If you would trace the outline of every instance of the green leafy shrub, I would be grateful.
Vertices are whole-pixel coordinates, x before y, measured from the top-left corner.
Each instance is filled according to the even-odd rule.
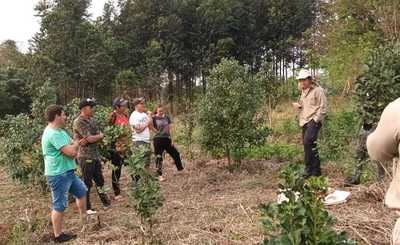
[[[110,106],[97,105],[94,110],[94,119],[95,119],[100,130],[104,133],[106,127],[109,126],[109,115],[113,112],[113,108]]]
[[[30,105],[32,102],[29,93],[28,83],[25,80],[17,78],[19,75],[14,73],[12,68],[4,69],[0,69],[0,117],[2,118],[6,115],[15,115],[29,111]],[[23,77],[23,74],[20,76]]]
[[[192,103],[189,101],[184,101],[184,107],[182,113],[178,118],[179,122],[178,126],[175,122],[174,124],[177,130],[174,130],[174,140],[182,145],[185,149],[186,154],[189,159],[193,159],[193,146],[195,142],[195,138],[194,136],[196,125],[196,117],[194,109]]]
[[[400,97],[400,41],[393,44],[387,44],[371,51],[365,63],[364,69],[361,75],[356,82],[356,95],[360,116],[363,123],[376,124],[379,120],[381,113],[388,103]]]
[[[279,185],[280,190],[278,194],[283,194],[288,199],[279,204],[275,203],[271,203],[261,206],[263,227],[265,228],[266,237],[262,244],[269,245],[310,245],[355,244],[355,242],[348,240],[344,232],[337,234],[334,228],[334,220],[324,208],[323,197],[327,189],[327,183],[325,177],[313,177],[306,181],[302,177],[303,171],[299,165],[290,165],[280,172],[281,183]]]
[[[38,89],[32,105],[32,113],[29,115],[25,114],[21,114],[14,116],[8,116],[0,122],[0,139],[2,142],[0,149],[0,163],[6,167],[12,178],[25,184],[30,183],[40,186],[42,190],[46,190],[46,180],[44,176],[44,167],[40,141],[43,130],[45,126],[44,112],[48,104],[54,103],[55,99],[54,88],[47,82]]]
[[[26,184],[39,185],[44,190],[47,188],[46,179],[44,175],[44,164],[41,146],[41,138],[43,131],[47,124],[44,118],[44,112],[48,105],[54,104],[56,100],[54,88],[48,83],[44,83],[44,85],[38,89],[37,95],[33,101],[31,114],[22,114],[14,116],[9,115],[0,121],[0,138],[3,143],[0,147],[0,163],[6,167],[12,178]],[[104,141],[100,145],[103,156],[107,156],[110,142],[114,142],[123,135],[130,135],[129,127],[107,126],[108,122],[108,114],[113,110],[110,107],[98,106],[95,113],[95,117],[101,129],[103,129],[106,136]],[[67,123],[66,128],[72,137],[72,125],[73,121],[79,114],[79,110],[78,106],[80,99],[74,99],[67,105],[64,108],[67,115]]]
[[[320,137],[318,143],[320,150],[320,155],[323,160],[332,160],[332,161],[344,159],[345,157],[353,154],[355,141],[358,130],[359,123],[358,122],[357,113],[353,111],[342,111],[338,112],[329,114],[325,121],[321,131]]]
[[[72,137],[73,129],[73,121],[79,116],[80,112],[79,107],[80,99],[78,98],[74,98],[71,102],[64,106],[65,113],[67,117],[66,122],[66,129],[70,134]]]
[[[122,126],[123,125],[107,125],[103,130],[104,137],[99,146],[101,156],[105,158],[109,159],[109,151],[111,148],[111,144],[116,144],[116,148],[121,148],[116,150],[122,150],[120,151],[126,152],[130,149],[131,143],[130,137],[131,133],[131,129],[130,126],[126,125]]]
[[[265,139],[267,132],[264,127],[258,124],[254,120],[257,112],[260,108],[262,104],[263,91],[260,80],[256,79],[247,69],[234,60],[223,59],[220,64],[213,69],[208,79],[208,85],[206,93],[200,100],[197,108],[198,112],[198,120],[201,132],[200,144],[204,149],[213,153],[222,151],[231,163],[231,156],[233,151],[240,151],[246,147],[261,142],[260,138]],[[240,156],[238,160],[240,163]]]
[[[300,126],[299,128],[298,120],[295,120],[294,118],[292,119],[287,119],[282,121],[278,124],[272,130],[273,135],[276,136],[291,136],[299,134],[301,131]]]
[[[8,171],[13,179],[18,180],[25,184],[29,182],[40,185],[44,189],[46,185],[46,181],[43,174],[44,174],[43,160],[41,152],[40,138],[43,128],[43,124],[38,124],[29,116],[22,114],[15,116],[8,116],[2,121],[0,126],[2,129],[1,137],[2,143],[0,157],[0,163],[7,167]]]
[[[158,179],[151,173],[146,165],[145,155],[147,150],[143,147],[139,147],[138,149],[134,149],[132,155],[126,160],[128,167],[128,171],[130,175],[135,176],[138,180],[134,182],[129,192],[129,201],[133,206],[140,218],[142,225],[147,226],[147,236],[152,242],[154,238],[153,233],[153,228],[156,222],[155,217],[156,212],[163,206],[163,198],[160,189],[160,185]],[[144,234],[142,243],[145,244],[146,234]]]

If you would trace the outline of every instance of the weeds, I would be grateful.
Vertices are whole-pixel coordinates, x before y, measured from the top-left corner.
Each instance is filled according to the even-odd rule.
[[[245,158],[250,159],[263,159],[267,160],[288,161],[301,161],[302,154],[302,150],[301,145],[291,144],[268,144],[266,145],[252,147],[245,149],[243,155],[244,153]]]
[[[352,111],[342,111],[334,114],[330,114],[324,124],[321,131],[321,136],[319,142],[318,142],[322,159],[335,161],[336,160],[340,160],[348,154],[353,154],[354,148],[352,145],[355,145],[355,141],[358,130],[358,123],[357,114]]]

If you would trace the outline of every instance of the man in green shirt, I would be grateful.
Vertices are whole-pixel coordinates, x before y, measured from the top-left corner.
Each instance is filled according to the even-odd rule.
[[[51,105],[46,110],[46,117],[48,124],[43,133],[42,138],[42,150],[44,158],[45,167],[45,171],[51,191],[52,195],[53,208],[51,216],[54,234],[54,241],[57,243],[65,242],[76,238],[76,235],[68,234],[62,232],[63,214],[68,202],[68,192],[72,194],[76,199],[76,203],[82,219],[86,216],[86,197],[87,189],[85,185],[75,174],[76,164],[74,159],[77,155],[79,144],[78,140],[73,142],[67,132],[63,129],[66,117],[62,107],[57,105]]]

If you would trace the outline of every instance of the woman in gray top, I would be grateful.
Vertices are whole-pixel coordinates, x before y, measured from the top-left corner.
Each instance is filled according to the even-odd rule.
[[[184,168],[179,153],[172,142],[171,137],[171,124],[172,122],[170,118],[165,114],[163,106],[159,104],[156,108],[154,116],[152,117],[153,121],[153,125],[156,132],[155,136],[153,141],[156,158],[156,162],[157,172],[159,176],[159,181],[163,181],[166,179],[163,175],[163,158],[162,156],[165,151],[172,157],[174,161],[178,171],[182,171]]]

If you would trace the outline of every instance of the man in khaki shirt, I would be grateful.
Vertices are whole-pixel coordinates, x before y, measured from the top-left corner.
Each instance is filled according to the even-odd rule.
[[[299,124],[302,129],[302,136],[304,148],[306,170],[305,177],[308,178],[312,176],[320,176],[321,174],[320,161],[316,142],[318,137],[318,134],[327,111],[327,99],[323,88],[313,81],[311,74],[308,70],[302,69],[297,78],[302,93],[299,102],[293,103],[293,105],[299,112]]]
[[[392,175],[393,177],[389,187],[385,195],[385,200],[384,202],[387,207],[394,210],[400,210],[400,162],[399,158],[400,150],[400,97],[387,105],[382,113],[376,129],[368,136],[366,144],[369,156],[373,160],[381,162],[393,162],[393,170]],[[392,240],[391,244],[400,244],[400,218],[398,218],[392,234]]]

